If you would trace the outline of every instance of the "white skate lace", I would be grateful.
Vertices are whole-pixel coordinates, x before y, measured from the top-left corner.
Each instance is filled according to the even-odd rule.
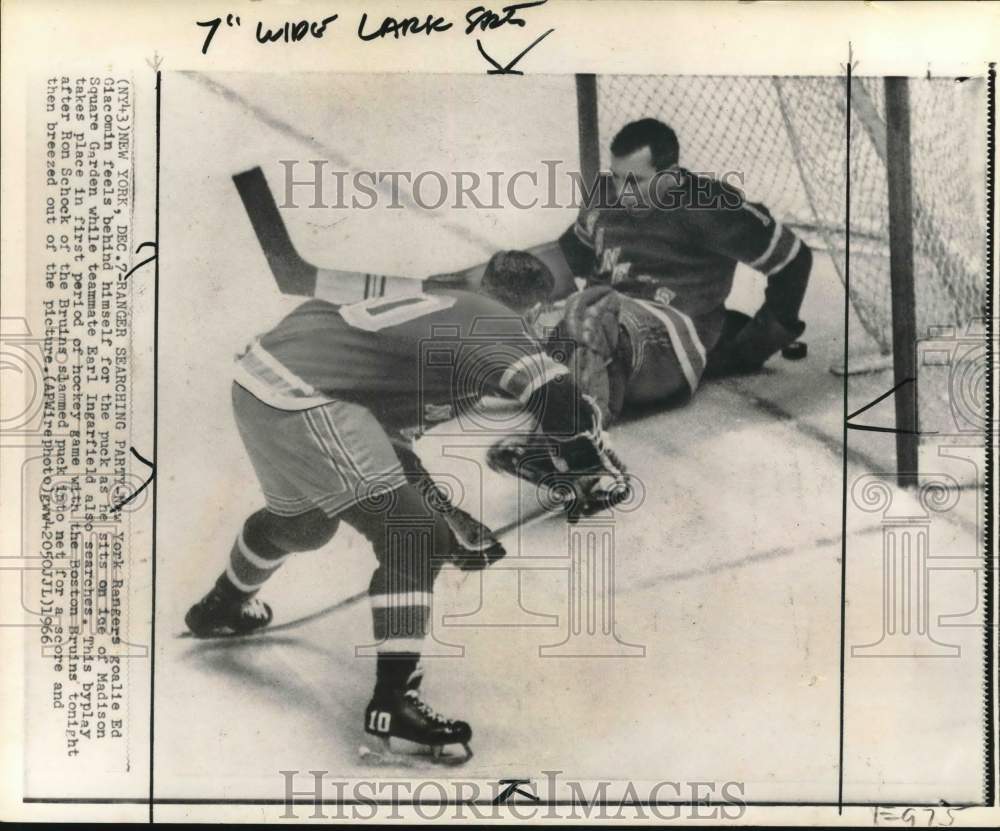
[[[453,720],[442,716],[420,698],[416,690],[406,692],[406,696],[420,713],[426,717],[427,719],[443,726],[449,726],[455,723]]]
[[[267,608],[263,602],[256,597],[254,597],[244,602],[240,610],[240,614],[245,618],[251,618],[255,620],[264,620],[267,616]]]

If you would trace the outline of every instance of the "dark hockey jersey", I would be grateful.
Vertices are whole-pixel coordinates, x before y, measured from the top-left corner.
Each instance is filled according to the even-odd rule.
[[[270,331],[254,340],[237,359],[235,380],[262,401],[279,409],[296,410],[319,406],[335,398],[361,403],[386,425],[402,427],[450,419],[459,408],[470,405],[486,393],[512,396],[524,403],[540,387],[569,370],[546,355],[518,315],[495,300],[466,291],[443,289],[406,297],[380,297],[340,307],[319,299],[303,303]]]
[[[574,272],[592,282],[608,282],[628,294],[667,306],[690,319],[705,349],[712,349],[721,331],[724,303],[730,292],[737,261],[769,276],[776,275],[796,257],[802,244],[796,234],[773,218],[765,206],[747,201],[737,188],[681,169],[679,184],[661,196],[661,206],[634,215],[620,207],[584,208],[575,224],[560,238],[560,246]]]

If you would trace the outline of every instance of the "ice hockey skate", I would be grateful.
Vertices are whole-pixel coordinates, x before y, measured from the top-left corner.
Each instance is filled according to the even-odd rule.
[[[377,766],[411,766],[427,762],[445,765],[460,765],[472,758],[473,754],[469,744],[473,731],[468,723],[443,717],[421,699],[419,692],[419,676],[403,689],[371,700],[366,709],[364,719],[365,732],[378,739],[377,749],[362,745],[359,749],[361,760]],[[430,757],[391,744],[392,739],[423,746],[423,750],[429,751]],[[465,755],[446,752],[444,747],[455,744],[462,744]]]
[[[218,587],[213,587],[211,591],[190,609],[185,616],[185,623],[193,636],[199,638],[223,637],[249,634],[266,626],[271,622],[273,615],[270,606],[255,596],[244,598],[237,596],[228,599]]]

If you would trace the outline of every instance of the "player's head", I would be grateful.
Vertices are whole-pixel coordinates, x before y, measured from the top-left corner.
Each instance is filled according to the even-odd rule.
[[[549,300],[554,290],[555,284],[554,276],[546,264],[528,252],[515,250],[497,252],[492,256],[485,267],[480,290],[519,313],[523,313],[540,303],[544,303]]]
[[[650,207],[659,201],[653,198],[655,188],[662,187],[664,182],[677,167],[679,160],[679,144],[675,132],[665,123],[653,118],[645,118],[625,124],[611,141],[611,173],[616,192],[622,204],[628,209]]]

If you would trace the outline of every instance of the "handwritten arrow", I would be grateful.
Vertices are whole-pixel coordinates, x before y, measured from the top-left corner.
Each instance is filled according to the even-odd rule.
[[[155,253],[134,266],[123,276],[123,279],[128,279],[134,272],[157,259],[158,254]],[[146,241],[138,246],[135,253],[139,253],[144,248],[148,246],[153,246],[154,252],[158,252],[158,247],[156,241]]]
[[[111,508],[111,513],[117,513],[124,507],[137,498],[150,484],[154,479],[156,475],[156,468],[153,463],[145,458],[135,450],[135,448],[130,446],[130,451],[137,459],[150,468],[151,472],[146,481],[136,490],[129,496],[116,505]]]
[[[523,75],[522,71],[512,69],[525,55],[545,38],[554,31],[554,28],[548,30],[541,35],[507,64],[504,67],[491,57],[485,50],[480,40],[476,39],[476,44],[481,54],[495,69],[487,70],[487,74],[508,74]]]
[[[911,430],[899,428],[857,424],[853,423],[852,419],[873,407],[888,397],[893,395],[905,385],[916,382],[916,378],[905,378],[891,389],[864,406],[849,414],[846,419],[846,425],[848,429],[873,432],[894,433],[900,433],[916,435],[934,435],[938,431],[927,431]]]

